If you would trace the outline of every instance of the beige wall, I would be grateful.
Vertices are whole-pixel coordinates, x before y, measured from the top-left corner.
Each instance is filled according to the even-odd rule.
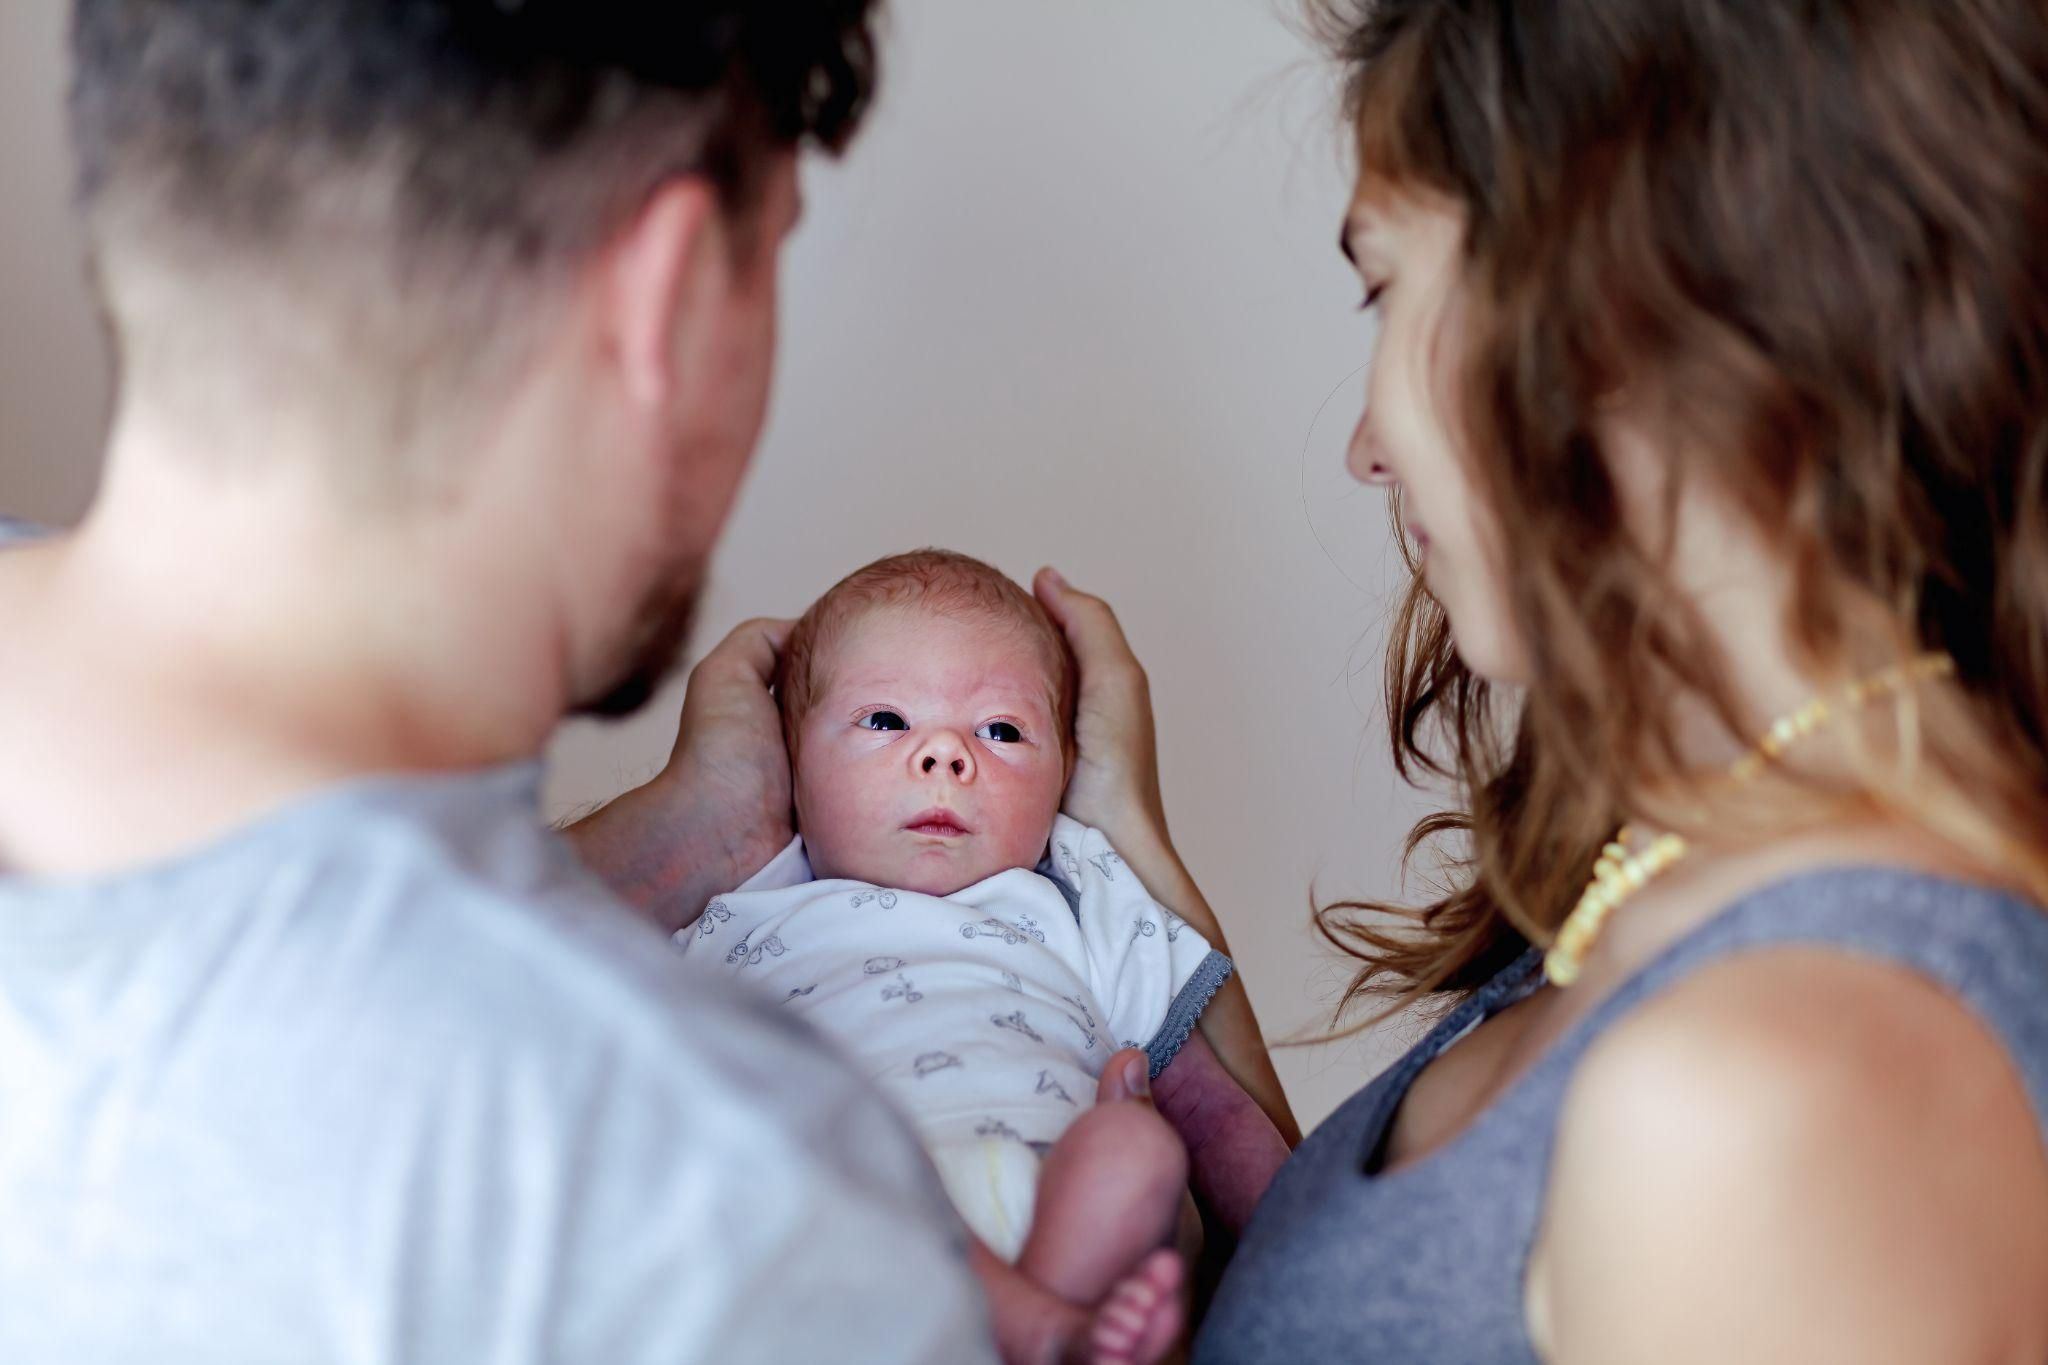
[[[0,229],[0,513],[48,521],[69,521],[82,510],[95,482],[97,452],[109,393],[107,358],[87,296],[69,208],[69,170],[62,137],[65,5],[59,0],[0,0],[0,184],[4,184],[4,229]]]
[[[1346,973],[1307,933],[1307,891],[1394,892],[1394,852],[1418,805],[1392,778],[1378,714],[1378,627],[1395,580],[1378,497],[1344,481],[1339,467],[1369,337],[1333,242],[1345,193],[1323,71],[1280,19],[1290,0],[896,0],[882,108],[848,161],[808,173],[809,209],[788,263],[784,358],[771,427],[704,604],[705,644],[746,614],[795,612],[843,572],[880,554],[933,542],[981,555],[1022,578],[1046,560],[1113,599],[1154,677],[1173,830],[1223,919],[1269,1034],[1319,1020]],[[88,496],[107,383],[64,212],[59,127],[61,13],[55,0],[0,3],[0,136],[10,200],[0,256],[0,511],[65,520]],[[601,798],[653,772],[674,732],[675,691],[631,723],[569,725],[553,749],[550,811]],[[1372,1073],[1391,1039],[1281,1053],[1280,1067],[1305,1121],[1316,1120]]]

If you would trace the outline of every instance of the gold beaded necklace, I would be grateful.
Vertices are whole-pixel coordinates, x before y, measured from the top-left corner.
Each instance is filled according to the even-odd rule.
[[[1626,900],[1685,856],[1689,847],[1682,835],[1665,832],[1640,849],[1631,851],[1632,831],[1625,824],[1601,850],[1586,888],[1556,934],[1544,960],[1546,978],[1555,986],[1569,986],[1578,979],[1584,959],[1610,915]],[[1730,768],[1730,776],[1738,785],[1755,779],[1791,745],[1833,721],[1839,714],[1901,691],[1921,680],[1953,673],[1953,660],[1945,654],[1926,654],[1882,670],[1848,686],[1837,701],[1819,695],[1773,723],[1752,750]]]

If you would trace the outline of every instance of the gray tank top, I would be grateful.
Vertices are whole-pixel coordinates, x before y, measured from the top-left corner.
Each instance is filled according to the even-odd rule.
[[[1417,1046],[1318,1127],[1283,1168],[1246,1231],[1196,1343],[1195,1365],[1229,1362],[1374,1361],[1535,1362],[1523,1319],[1523,1271],[1539,1222],[1559,1113],[1571,1076],[1590,1045],[1628,1012],[1695,970],[1746,949],[1813,944],[1894,962],[1931,978],[1970,1008],[2003,1043],[2023,1081],[2040,1128],[2048,1135],[2048,912],[2008,894],[1916,872],[1859,866],[1806,873],[1743,897],[1673,945],[1561,1037],[1456,1137],[1416,1162],[1385,1175],[1375,1172],[1379,1149],[1401,1098],[1424,1067],[1472,1026],[1532,993],[1541,983],[1540,957],[1533,949],[1449,1013]]]

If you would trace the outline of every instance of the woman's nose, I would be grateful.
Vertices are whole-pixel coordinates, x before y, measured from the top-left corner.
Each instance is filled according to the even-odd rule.
[[[1375,486],[1388,486],[1396,482],[1393,473],[1379,457],[1378,443],[1372,432],[1368,414],[1361,416],[1347,451],[1347,467],[1356,479],[1365,484]]]
[[[921,775],[948,774],[963,782],[974,780],[976,769],[972,751],[959,734],[949,729],[942,728],[933,730],[913,754],[914,769]]]

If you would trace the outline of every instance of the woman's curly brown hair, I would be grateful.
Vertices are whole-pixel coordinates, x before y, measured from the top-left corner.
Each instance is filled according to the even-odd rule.
[[[1454,780],[1463,804],[1414,828],[1409,857],[1448,838],[1455,885],[1421,910],[1347,901],[1318,911],[1321,932],[1364,964],[1338,1011],[1371,994],[1399,1005],[1472,987],[1557,926],[1622,810],[1753,836],[1845,817],[1904,819],[1934,834],[1998,880],[2048,902],[2048,18],[2037,0],[1548,0],[1384,0],[1316,7],[1343,69],[1364,179],[1455,207],[1463,217],[1461,316],[1468,329],[1454,386],[1454,434],[1485,500],[1498,510],[1514,620],[1540,684],[1514,696],[1461,664],[1444,614],[1416,579],[1402,608],[1386,670],[1396,765]],[[1734,741],[1753,739],[1693,607],[1625,524],[1597,414],[1621,390],[1649,416],[1671,475],[1666,508],[1689,486],[1714,485],[1787,560],[1793,580],[1786,632],[1804,672],[1840,683],[1922,650],[1953,656],[1955,678],[1841,726],[1857,755],[1852,777],[1827,782],[1783,772],[1728,799],[1686,768],[1673,733],[1671,697],[1698,695]]]

